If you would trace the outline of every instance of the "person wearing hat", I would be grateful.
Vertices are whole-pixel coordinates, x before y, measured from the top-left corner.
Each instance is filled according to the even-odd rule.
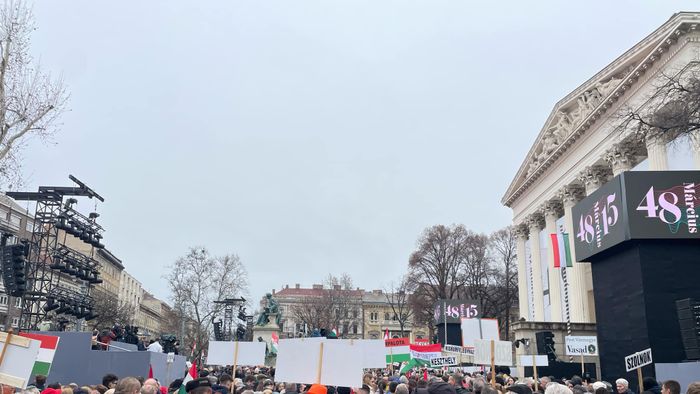
[[[327,390],[326,386],[318,384],[313,384],[309,390],[308,389],[307,394],[327,394]]]
[[[191,380],[186,384],[185,389],[188,394],[212,394],[211,381],[206,377],[199,377],[201,378]]]
[[[527,385],[523,384],[514,384],[516,385],[512,385],[507,388],[508,392],[511,392],[517,394],[530,394],[534,393],[532,391]]]

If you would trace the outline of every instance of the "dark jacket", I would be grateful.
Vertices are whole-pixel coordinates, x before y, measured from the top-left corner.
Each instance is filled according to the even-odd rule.
[[[442,381],[436,381],[429,385],[427,390],[429,394],[457,394],[454,386],[446,382]]]

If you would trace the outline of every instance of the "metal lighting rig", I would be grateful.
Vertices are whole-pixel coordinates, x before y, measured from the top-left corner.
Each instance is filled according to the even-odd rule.
[[[244,327],[242,331],[238,324],[235,333],[233,327],[233,322],[234,306],[239,305],[239,319],[242,312],[245,317],[245,308],[241,305],[247,301],[242,297],[240,298],[227,298],[223,300],[215,301],[213,302],[220,304],[224,304],[224,320],[219,322],[219,336],[223,338],[223,340],[232,341],[236,338],[242,338],[246,332]]]
[[[36,208],[32,236],[28,246],[29,250],[26,265],[26,289],[22,295],[22,311],[19,326],[20,330],[38,330],[41,322],[48,320],[49,313],[53,313],[56,321],[60,320],[59,315],[70,316],[73,320],[82,319],[89,320],[97,316],[93,312],[93,301],[89,294],[92,286],[102,282],[99,276],[98,262],[94,258],[95,250],[105,248],[101,242],[103,228],[95,222],[99,214],[92,212],[87,217],[74,209],[78,197],[94,198],[104,203],[102,197],[71,174],[68,178],[78,186],[40,186],[37,192],[7,192],[6,195],[16,200],[36,201]],[[68,233],[90,246],[90,254],[84,254],[70,248],[63,244]],[[69,286],[65,284],[67,277],[72,277],[81,290],[77,291],[75,286]],[[64,231],[62,243],[59,239],[60,231]]]

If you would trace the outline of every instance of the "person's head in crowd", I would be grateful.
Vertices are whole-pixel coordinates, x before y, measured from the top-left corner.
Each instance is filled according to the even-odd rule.
[[[680,383],[674,380],[668,380],[663,382],[662,387],[661,393],[664,394],[680,394]]]
[[[152,378],[147,378],[142,385],[145,386],[152,386],[156,388],[159,388],[160,386],[159,382],[156,379]]]
[[[168,387],[168,393],[170,393],[177,392],[182,385],[183,381],[184,380],[179,378],[174,380],[173,380]]]
[[[49,384],[48,387],[49,388],[61,390],[62,388],[61,384],[59,382],[56,382]]]
[[[567,386],[557,383],[553,382],[552,383],[550,379],[550,383],[548,383],[545,389],[545,394],[572,394],[572,392]]]
[[[526,385],[522,384],[515,384],[507,387],[507,392],[510,394],[510,393],[519,394],[532,394],[532,390]]]
[[[658,383],[655,378],[649,377],[644,377],[643,380],[643,385],[644,391],[649,391],[656,387],[658,387]]]
[[[546,389],[547,385],[552,381],[549,377],[545,376],[540,378],[539,386],[543,388],[544,389]]]
[[[494,388],[489,385],[485,385],[481,392],[483,394],[498,394],[498,391]]]
[[[587,393],[587,392],[586,388],[581,385],[574,385],[571,390],[572,390],[573,394],[583,394]]]
[[[572,386],[583,385],[583,379],[580,377],[575,375],[571,378],[570,382]]]
[[[297,383],[285,383],[284,386],[285,393],[298,393]]]
[[[243,394],[254,394],[254,391],[249,389],[247,389],[242,392],[240,393]]]
[[[95,390],[100,394],[105,394],[108,389],[108,387],[107,387],[102,384],[99,384],[95,386]]]
[[[398,386],[398,382],[393,381],[389,383],[388,388],[389,393],[393,393],[392,394],[396,392],[396,387]]]
[[[506,386],[510,386],[515,384],[515,379],[513,377],[509,376],[507,376],[506,381]]]
[[[326,386],[318,384],[313,384],[306,393],[311,394],[327,394],[327,390]]]
[[[46,376],[42,374],[39,374],[35,376],[35,385],[38,389],[42,390],[45,388],[46,382],[47,377]]]
[[[616,392],[620,394],[626,394],[629,389],[629,383],[626,379],[622,378],[620,378],[615,381],[616,386]]]
[[[599,387],[595,389],[594,394],[610,394],[610,391],[606,388],[608,387]]]
[[[212,389],[210,380],[206,377],[199,377],[198,379],[194,379],[186,383],[185,389],[188,394],[212,394]]]
[[[102,379],[102,385],[106,387],[108,388],[106,389],[116,388],[117,383],[119,379],[116,375],[112,374],[106,374]]]
[[[700,381],[696,381],[696,382],[691,383],[688,387],[686,391],[686,394],[700,394]]]
[[[159,394],[159,388],[149,384],[144,384],[141,388],[140,393],[143,394]]]
[[[477,377],[472,380],[472,385],[474,394],[475,393],[481,393],[483,389],[486,385],[485,379],[481,377]]]
[[[126,377],[119,380],[116,385],[114,394],[138,394],[141,389],[141,384],[137,378],[131,377]]]
[[[407,384],[401,383],[397,385],[395,389],[394,394],[409,394],[409,388]]]

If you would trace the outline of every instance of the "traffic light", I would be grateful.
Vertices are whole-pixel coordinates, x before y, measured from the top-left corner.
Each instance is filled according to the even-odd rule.
[[[26,292],[27,288],[26,274],[27,266],[27,257],[29,250],[29,245],[26,241],[19,244],[9,245],[4,246],[2,252],[2,268],[3,280],[6,291],[9,295],[16,297],[21,297]]]
[[[537,346],[537,350],[538,354],[546,354],[550,362],[556,361],[555,347],[554,334],[550,331],[536,332]]]

